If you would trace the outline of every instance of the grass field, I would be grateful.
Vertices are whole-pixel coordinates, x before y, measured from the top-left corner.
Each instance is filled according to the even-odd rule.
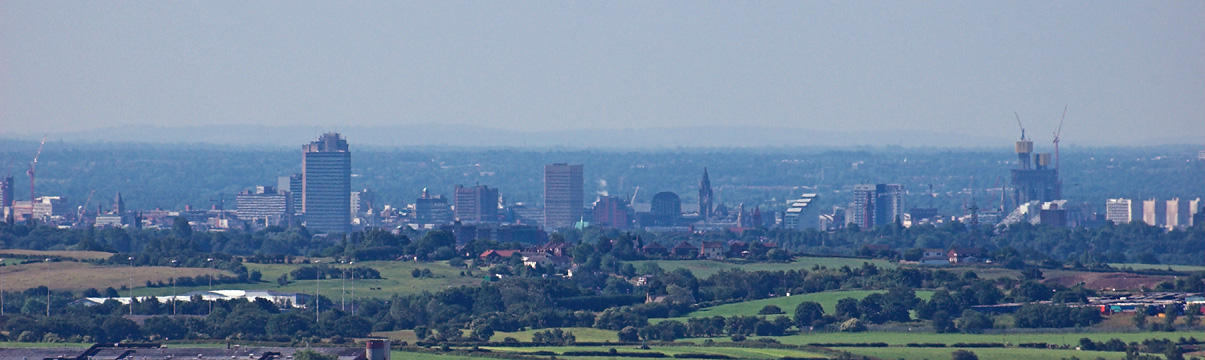
[[[783,310],[784,316],[791,317],[796,306],[804,301],[813,301],[821,304],[826,314],[834,314],[836,304],[840,299],[847,298],[861,299],[871,294],[886,292],[879,290],[840,290],[806,294],[755,300],[721,305],[700,309],[681,317],[666,319],[651,319],[651,321],[676,320],[683,322],[690,318],[700,317],[746,315],[755,316],[765,305],[774,305]],[[933,292],[923,290],[915,292],[919,298],[927,300],[932,296]],[[768,315],[772,317],[779,315]]]
[[[569,327],[571,328],[560,328],[564,331],[573,333],[577,342],[618,342],[617,331],[591,328]],[[531,342],[533,333],[551,330],[552,329],[540,329],[536,330],[530,330],[515,332],[496,332],[490,341],[500,342],[509,337],[514,338],[522,342]]]
[[[975,334],[943,334],[924,332],[872,332],[850,333],[825,332],[821,333],[804,333],[773,338],[785,344],[804,345],[811,343],[863,343],[880,342],[892,345],[903,345],[909,343],[940,343],[950,345],[957,343],[1041,343],[1071,345],[1077,345],[1080,338],[1089,338],[1095,341],[1106,341],[1115,337],[1126,342],[1140,342],[1146,339],[1173,339],[1195,337],[1199,339],[1205,338],[1205,334],[1198,331],[1180,331],[1176,332],[1121,332],[1069,333]],[[692,341],[702,341],[700,338]]]
[[[885,260],[830,257],[799,257],[792,263],[757,263],[741,264],[710,260],[652,260],[630,261],[639,271],[644,264],[655,263],[667,272],[680,268],[684,268],[691,271],[698,278],[705,278],[724,270],[740,269],[747,271],[768,271],[809,270],[818,265],[829,268],[839,268],[843,266],[860,267],[864,263],[870,263],[881,268],[895,268],[895,264]]]
[[[559,359],[565,351],[607,351],[612,348],[624,352],[658,352],[672,356],[678,354],[707,354],[724,355],[739,359],[778,359],[784,357],[827,357],[824,353],[790,349],[778,349],[710,346],[659,346],[653,345],[647,350],[642,350],[634,346],[559,346],[537,347],[488,347],[491,351],[520,352],[551,351],[557,353]],[[604,359],[607,357],[587,357],[591,359]]]
[[[0,251],[0,257],[7,256],[15,256],[35,258],[40,257],[53,257],[86,260],[98,260],[110,258],[114,253],[96,251],[57,250],[49,250],[45,251],[41,250],[9,249],[4,249]]]
[[[60,290],[81,290],[92,288],[102,290],[109,286],[119,290],[122,286],[128,286],[132,276],[134,287],[143,287],[147,281],[157,282],[179,277],[192,277],[209,274],[216,276],[220,274],[235,276],[231,273],[210,268],[179,268],[154,266],[148,267],[106,266],[70,261],[35,263],[0,267],[0,274],[3,278],[4,286],[7,291],[20,290],[42,286],[46,286]]]
[[[354,287],[356,297],[387,298],[397,294],[404,295],[421,293],[425,291],[436,292],[443,289],[465,285],[479,285],[483,280],[484,272],[475,271],[473,277],[459,275],[462,269],[453,267],[444,262],[417,263],[413,262],[381,261],[355,263],[355,266],[367,266],[379,271],[383,279],[357,279],[353,282],[349,278],[345,281],[338,278],[321,280],[320,285],[313,280],[292,281],[282,287],[275,282],[278,277],[304,265],[300,264],[243,264],[250,270],[259,270],[262,274],[262,282],[254,284],[223,284],[214,288],[252,290],[268,290],[295,293],[314,293],[316,285],[322,295],[338,303],[343,297],[344,285],[347,290],[347,298],[351,299],[351,292]],[[136,289],[137,295],[169,295],[173,291],[169,288]],[[411,271],[415,269],[429,269],[433,273],[431,278],[412,278]],[[196,290],[206,290],[208,285],[188,288],[177,288],[176,292],[181,293]]]
[[[1125,359],[1125,352],[1080,351],[1071,349],[1039,349],[1017,348],[962,348],[961,350],[972,351],[980,360],[1051,360],[1068,359],[1074,357],[1081,359]],[[961,348],[921,348],[888,347],[884,348],[832,348],[836,350],[846,351],[856,355],[868,356],[885,359],[926,360],[950,359],[952,352]]]

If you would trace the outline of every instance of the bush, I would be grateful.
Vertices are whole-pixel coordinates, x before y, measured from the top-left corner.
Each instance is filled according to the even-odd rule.
[[[777,306],[773,305],[766,305],[757,313],[760,315],[765,315],[784,314],[783,310]]]
[[[957,350],[951,353],[952,357],[952,360],[978,360],[978,357],[973,352],[965,350]]]

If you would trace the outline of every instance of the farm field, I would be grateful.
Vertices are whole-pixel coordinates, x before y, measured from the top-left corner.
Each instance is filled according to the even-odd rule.
[[[840,347],[833,350],[846,351],[856,355],[868,356],[884,359],[926,360],[949,359],[953,351],[961,349],[974,352],[980,360],[1051,360],[1068,359],[1074,357],[1081,359],[1124,359],[1127,355],[1123,352],[1085,351],[1081,351],[1070,349],[1039,349],[1017,348],[923,348],[889,347],[870,348],[860,347]]]
[[[314,280],[293,281],[283,286],[278,285],[275,280],[280,276],[306,264],[266,264],[244,263],[249,271],[256,270],[262,273],[261,283],[251,284],[232,284],[214,285],[215,289],[267,290],[282,292],[314,294],[316,285],[322,295],[336,302],[340,302],[343,297],[343,289],[346,284],[347,296],[350,302],[352,288],[354,287],[356,297],[389,298],[396,294],[402,295],[417,294],[427,291],[434,292],[451,287],[479,285],[483,280],[484,272],[474,272],[474,276],[459,276],[462,269],[453,267],[444,262],[430,262],[426,263],[386,261],[357,262],[354,266],[365,266],[373,268],[380,272],[382,279],[347,279],[346,282],[338,278],[321,280],[319,284]],[[172,289],[168,288],[144,288],[135,290],[136,295],[171,295]],[[415,269],[429,269],[433,276],[428,278],[413,278],[410,272]],[[209,289],[206,285],[185,288],[181,287],[176,289],[177,293]]]
[[[1095,341],[1106,341],[1115,337],[1126,342],[1140,342],[1146,339],[1173,339],[1195,337],[1201,340],[1205,335],[1199,331],[1178,331],[1176,332],[1129,332],[1037,333],[983,334],[942,334],[926,332],[872,332],[850,333],[829,332],[771,337],[785,344],[804,345],[811,343],[865,343],[880,342],[892,345],[904,345],[910,343],[939,343],[950,345],[957,343],[1041,343],[1071,345],[1077,345],[1080,338],[1089,338]],[[703,341],[703,339],[692,339],[692,341]]]
[[[718,346],[685,346],[677,345],[663,346],[651,345],[649,350],[643,350],[631,345],[626,346],[557,346],[535,347],[485,347],[493,351],[514,352],[526,352],[547,351],[556,352],[559,359],[565,351],[609,351],[612,347],[621,352],[662,353],[671,356],[682,354],[701,354],[724,355],[737,359],[778,359],[784,357],[801,357],[824,358],[829,356],[819,351],[808,351],[792,349],[784,349]],[[608,357],[587,357],[591,359],[603,359]]]
[[[612,330],[578,327],[568,327],[560,329],[566,332],[572,332],[577,342],[618,342],[617,332]],[[538,329],[536,330],[530,330],[514,332],[506,332],[498,331],[492,336],[490,340],[496,342],[503,342],[505,338],[510,337],[523,342],[531,342],[533,333],[547,331],[552,329]]]
[[[47,286],[57,290],[83,290],[91,288],[102,290],[109,286],[118,289],[124,286],[128,287],[132,277],[134,287],[144,287],[147,281],[156,282],[162,281],[166,282],[175,277],[193,277],[205,275],[221,275],[234,276],[233,273],[207,268],[179,268],[156,266],[130,268],[126,266],[104,266],[88,263],[69,261],[43,263],[33,263],[0,267],[0,274],[3,278],[5,288],[9,290],[20,290],[42,286]]]
[[[650,321],[659,321],[670,320],[685,321],[690,318],[702,317],[721,316],[727,317],[737,315],[757,316],[758,311],[767,305],[775,305],[784,311],[783,316],[791,317],[796,306],[800,303],[807,301],[813,301],[821,304],[826,314],[834,314],[836,304],[840,299],[847,298],[861,299],[873,293],[885,293],[885,291],[877,290],[840,290],[822,292],[747,301],[721,305],[700,309],[681,317],[665,319],[650,319]],[[917,297],[927,300],[933,295],[932,291],[921,290],[916,292]],[[772,317],[779,315],[768,315]]]
[[[740,269],[747,271],[769,271],[808,270],[817,265],[829,268],[839,268],[843,266],[860,267],[864,263],[870,263],[881,268],[895,268],[896,264],[886,260],[832,257],[800,257],[790,263],[756,263],[742,264],[711,260],[650,260],[630,261],[639,271],[644,264],[655,263],[667,272],[680,268],[684,268],[691,271],[698,278],[705,278],[724,270]]]
[[[37,250],[15,249],[4,249],[0,251],[0,257],[7,256],[16,256],[33,258],[42,257],[53,257],[74,259],[83,260],[97,260],[106,259],[114,255],[113,253],[98,251],[64,250]]]
[[[391,358],[396,359],[431,360],[454,360],[477,359],[490,359],[487,357],[477,357],[461,355],[447,354],[439,354],[407,351],[393,350],[391,353]]]
[[[1118,269],[1124,269],[1129,268],[1135,270],[1166,270],[1170,268],[1174,271],[1187,272],[1198,272],[1205,271],[1205,266],[1191,265],[1177,265],[1155,264],[1123,263],[1109,263],[1108,265]]]

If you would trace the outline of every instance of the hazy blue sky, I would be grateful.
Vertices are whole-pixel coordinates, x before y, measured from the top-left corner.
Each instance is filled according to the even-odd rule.
[[[1205,142],[1205,1],[789,1],[660,2],[442,1],[415,2],[326,1],[12,1],[0,1],[0,135],[21,135],[140,124],[177,125],[220,124],[297,125],[331,127],[440,123],[470,124],[522,131],[740,125],[859,131],[913,129],[997,135],[1018,133],[1012,113],[1017,110],[1037,140],[1048,140],[1064,105],[1070,105],[1063,144],[1133,144],[1143,141]]]

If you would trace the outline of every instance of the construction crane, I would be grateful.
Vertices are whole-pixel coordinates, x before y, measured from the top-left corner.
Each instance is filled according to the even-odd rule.
[[[29,211],[30,209],[29,218],[31,222],[34,217],[34,211],[36,196],[35,192],[36,168],[37,163],[44,146],[46,139],[45,134],[41,141],[38,149],[32,161],[29,166],[27,173],[30,179],[30,200]]]
[[[1067,111],[1068,106],[1066,104],[1059,124],[1054,134],[1053,139],[1053,143],[1055,150],[1055,170],[1059,169],[1060,159],[1059,145],[1061,138],[1061,130]]]
[[[629,204],[631,205],[629,206],[634,206],[635,204],[637,195],[640,189],[640,186],[637,185],[633,193]]]
[[[82,206],[79,207],[77,215],[77,221],[82,222],[88,205],[96,190],[91,190]]]
[[[1021,140],[1025,140],[1025,130],[1019,117],[1019,114],[1016,112],[1014,112],[1017,122],[1021,132]]]

